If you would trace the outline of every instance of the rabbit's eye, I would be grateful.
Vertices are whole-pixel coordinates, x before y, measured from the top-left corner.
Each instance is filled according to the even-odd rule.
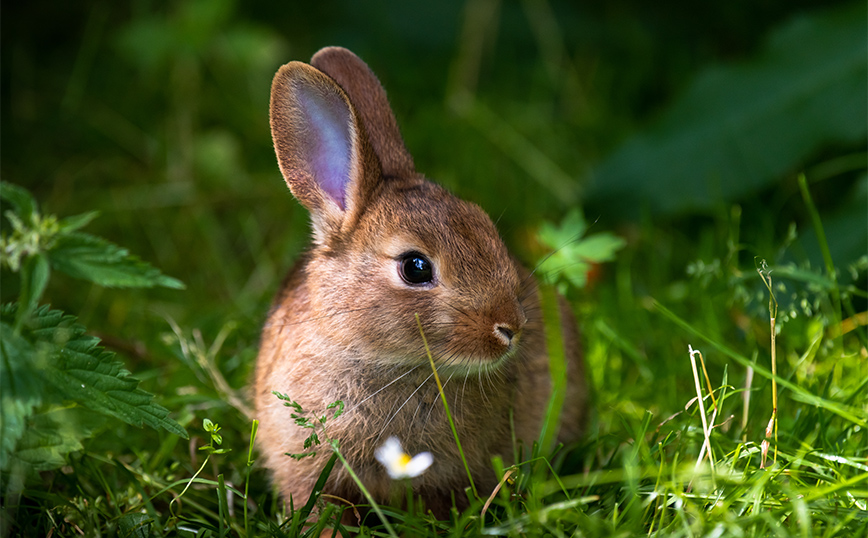
[[[433,265],[428,258],[421,254],[416,252],[411,252],[402,256],[399,267],[400,275],[405,282],[412,285],[424,284],[432,282],[433,278]]]

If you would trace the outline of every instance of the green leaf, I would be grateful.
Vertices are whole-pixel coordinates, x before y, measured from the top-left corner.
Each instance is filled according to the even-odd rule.
[[[36,348],[24,338],[4,326],[0,336],[0,421],[0,469],[8,469],[10,459],[19,440],[26,430],[28,418],[33,414],[34,408],[42,402],[43,394],[38,368],[47,360],[42,354],[44,349],[37,352]]]
[[[589,237],[566,248],[570,256],[574,258],[578,258],[596,263],[614,260],[615,252],[625,246],[625,240],[609,233],[601,233]]]
[[[584,218],[580,209],[576,208],[569,212],[562,220],[560,226],[556,226],[552,223],[548,222],[544,222],[540,229],[539,236],[541,241],[550,247],[558,250],[567,246],[582,237],[586,230],[586,224]]]
[[[37,203],[27,190],[19,186],[4,181],[0,181],[0,197],[10,203],[13,207],[15,213],[24,221],[29,222],[33,214],[38,212],[38,208]]]
[[[180,281],[162,274],[158,269],[132,255],[125,249],[98,237],[83,233],[73,232],[58,237],[54,246],[48,253],[52,267],[73,277],[85,279],[105,287],[146,287],[161,286],[183,290],[184,286]]]
[[[48,283],[50,272],[49,264],[45,256],[41,253],[39,253],[27,258],[20,272],[22,283],[19,301],[20,306],[15,323],[15,332],[19,331],[22,324],[36,307]]]
[[[186,438],[186,430],[169,417],[166,409],[152,402],[154,396],[138,388],[138,380],[132,377],[115,358],[114,354],[98,346],[99,339],[85,334],[85,329],[75,322],[75,318],[44,306],[37,309],[24,325],[19,336],[11,328],[16,315],[17,305],[4,305],[0,311],[0,320],[2,359],[3,420],[4,438],[0,455],[5,468],[14,452],[14,457],[34,465],[39,457],[46,457],[40,468],[58,463],[56,456],[76,449],[77,440],[84,437],[50,431],[51,423],[46,417],[38,424],[43,430],[35,429],[32,437],[27,437],[33,427],[27,420],[36,420],[33,410],[40,405],[74,405],[88,417],[110,415],[136,427],[147,425],[156,429],[160,428]],[[57,422],[61,425],[69,424],[69,420]],[[30,452],[18,454],[25,449]],[[7,429],[11,437],[6,438]]]
[[[60,220],[59,223],[62,232],[73,232],[85,226],[95,219],[100,213],[96,211],[90,212],[65,218]]]
[[[652,212],[663,213],[712,208],[715,203],[740,199],[770,186],[803,163],[820,149],[831,144],[857,144],[864,140],[868,131],[865,119],[868,114],[868,63],[865,59],[868,37],[865,31],[866,4],[860,1],[844,9],[836,9],[794,19],[775,30],[758,57],[742,64],[706,69],[655,125],[630,139],[598,168],[588,196],[617,203],[619,211],[638,217],[638,209],[646,204]]]
[[[81,441],[91,436],[95,430],[101,427],[105,421],[103,417],[76,407],[51,407],[44,412],[38,413],[28,419],[26,431],[17,444],[13,458],[35,471],[42,471],[55,469],[65,465],[69,454],[82,449]]]
[[[118,521],[118,527],[119,535],[123,538],[148,538],[152,535],[151,531],[154,524],[154,519],[146,513],[137,513],[133,512],[121,516]]]
[[[625,241],[621,238],[605,232],[582,238],[587,228],[580,210],[576,208],[564,217],[559,227],[549,223],[544,223],[539,232],[539,240],[554,251],[539,264],[538,271],[552,284],[558,283],[559,291],[563,293],[567,282],[578,288],[583,288],[587,282],[587,275],[594,264],[612,260],[616,252],[625,245]]]

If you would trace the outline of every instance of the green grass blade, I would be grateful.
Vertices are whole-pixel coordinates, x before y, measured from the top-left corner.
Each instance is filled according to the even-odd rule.
[[[868,422],[864,416],[859,416],[860,412],[854,409],[815,395],[792,382],[774,374],[759,363],[755,363],[721,343],[708,337],[658,302],[652,299],[654,307],[674,323],[692,335],[703,340],[719,352],[734,360],[743,366],[753,368],[754,372],[770,380],[774,380],[780,385],[792,391],[794,398],[827,410],[863,427],[868,427]]]

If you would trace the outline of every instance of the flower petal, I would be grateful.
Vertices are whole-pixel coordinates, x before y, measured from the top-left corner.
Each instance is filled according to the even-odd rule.
[[[389,437],[384,444],[375,450],[375,458],[382,464],[388,468],[392,465],[392,462],[398,461],[400,457],[403,453],[403,449],[399,440],[395,437]]]
[[[432,465],[433,461],[433,455],[429,452],[422,452],[413,457],[407,464],[405,467],[405,474],[409,477],[415,477],[420,475]]]

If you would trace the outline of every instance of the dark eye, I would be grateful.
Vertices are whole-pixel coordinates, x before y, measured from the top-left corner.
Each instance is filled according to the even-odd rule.
[[[403,280],[409,284],[414,285],[430,283],[433,279],[433,265],[428,258],[421,254],[416,252],[405,253],[400,260],[399,271]]]

